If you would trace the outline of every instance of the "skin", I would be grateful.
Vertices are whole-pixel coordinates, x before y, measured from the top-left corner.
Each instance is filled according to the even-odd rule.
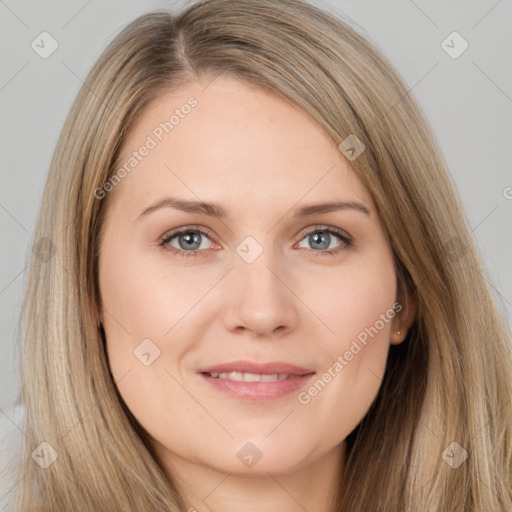
[[[297,391],[273,401],[253,403],[221,394],[195,373],[198,368],[241,359],[258,362],[283,361],[313,370],[321,377],[366,327],[372,326],[399,299],[391,249],[371,197],[334,143],[307,115],[280,97],[223,75],[212,82],[194,82],[162,95],[147,107],[125,141],[120,159],[123,163],[171,113],[193,96],[199,103],[110,193],[99,263],[102,320],[107,338],[107,351],[112,373],[126,405],[150,435],[168,475],[172,475],[191,510],[236,511],[331,511],[330,499],[338,486],[337,473],[344,461],[344,440],[366,414],[379,389],[390,344],[402,342],[414,318],[414,302],[394,316],[307,405],[299,402]],[[230,213],[224,220],[165,207],[138,218],[145,208],[168,195],[219,203]],[[158,244],[174,229],[191,226],[207,233],[199,236],[201,256],[178,257]],[[295,219],[292,212],[304,205],[329,201],[351,201],[363,204],[370,213],[347,209]],[[235,251],[248,235],[255,239],[264,252],[250,264]],[[133,353],[143,339],[150,339],[161,352],[147,367]],[[244,466],[236,454],[248,441],[254,444],[263,456],[253,467]],[[353,239],[350,247],[334,234],[315,244],[316,226],[340,228]],[[179,234],[167,243],[177,250],[191,251]],[[342,247],[334,257],[320,253]]]

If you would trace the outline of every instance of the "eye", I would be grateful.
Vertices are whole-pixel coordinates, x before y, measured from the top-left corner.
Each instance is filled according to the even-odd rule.
[[[206,248],[202,242],[203,238],[210,239],[209,235],[202,230],[190,227],[186,227],[168,234],[161,240],[160,245],[166,250],[177,256],[179,255],[187,257],[193,256],[195,257],[204,255]],[[320,255],[328,255],[333,256],[339,253],[345,249],[352,246],[352,239],[348,234],[337,228],[327,226],[315,226],[314,229],[306,233],[299,242],[305,239],[312,245],[312,249]],[[333,235],[342,242],[333,249],[325,250],[328,249],[332,241]],[[171,241],[176,238],[178,246],[172,245]]]
[[[318,256],[323,255],[327,255],[334,256],[347,248],[352,246],[352,239],[348,234],[338,228],[322,226],[315,226],[313,231],[309,231],[301,240],[307,240],[311,245],[313,249],[318,249]],[[342,242],[333,249],[327,250],[333,238],[332,234]]]
[[[187,227],[165,236],[165,237],[160,244],[163,248],[169,251],[175,255],[187,256],[193,256],[195,257],[203,251],[199,251],[200,248],[205,249],[205,248],[201,242],[201,238],[205,237],[209,239],[208,234],[201,230]],[[169,244],[175,238],[177,239],[178,247],[175,247]]]

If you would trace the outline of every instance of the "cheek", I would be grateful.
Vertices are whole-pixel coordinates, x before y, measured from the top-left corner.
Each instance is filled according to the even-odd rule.
[[[116,264],[105,263],[103,271],[100,275],[102,301],[104,308],[104,323],[113,352],[118,355],[131,353],[125,349],[132,344],[134,348],[145,339],[150,339],[160,347],[162,339],[172,336],[172,331],[192,310],[200,297],[208,287],[192,269],[175,269],[171,272],[160,263],[156,265],[150,259],[132,257]],[[114,349],[118,346],[123,349],[118,352]],[[210,287],[215,283],[213,279]]]
[[[341,269],[328,276],[314,276],[302,281],[308,282],[302,289],[301,295],[308,306],[323,323],[327,329],[321,329],[325,334],[317,336],[317,340],[326,342],[322,351],[332,359],[350,349],[353,340],[358,340],[363,344],[371,339],[380,340],[389,337],[391,325],[395,312],[392,308],[396,297],[396,276],[391,255],[383,250],[381,254],[376,254],[370,258],[360,258],[354,264]],[[383,343],[367,343],[365,350],[360,353],[358,359],[369,357],[375,352],[380,352],[377,346]]]
[[[390,254],[381,254],[373,260],[361,260],[360,264],[341,270],[331,279],[317,280],[322,286],[312,287],[314,279],[308,280],[311,293],[301,296],[322,321],[322,326],[316,321],[303,323],[304,330],[314,342],[314,352],[322,363],[315,380],[297,394],[294,418],[296,431],[317,432],[307,440],[319,449],[336,446],[346,438],[366,415],[380,388],[389,350],[392,321],[395,316],[396,276]],[[303,348],[306,353],[312,354],[312,344]],[[286,435],[291,436],[292,429]]]
[[[324,300],[323,312],[325,321],[335,334],[319,339],[318,351],[323,354],[323,367],[309,387],[303,390],[298,397],[298,402],[304,410],[317,417],[324,426],[326,439],[333,443],[340,441],[350,433],[367,413],[380,388],[385,369],[390,343],[392,321],[396,314],[395,296],[396,292],[395,274],[389,259],[387,265],[378,266],[364,272],[354,272],[339,281],[340,288],[332,287],[328,288],[332,300]]]
[[[176,374],[172,362],[179,361],[185,348],[182,343],[169,343],[173,334],[173,327],[186,313],[183,302],[191,302],[183,298],[182,292],[193,295],[189,288],[177,286],[171,287],[161,280],[140,272],[130,271],[126,273],[119,267],[119,275],[110,275],[104,287],[104,304],[109,313],[105,313],[106,348],[110,367],[114,381],[125,404],[142,426],[153,436],[159,437],[169,429],[169,418],[173,418],[176,410],[185,412],[190,406],[173,377],[183,380]],[[173,429],[173,434],[179,441],[187,439],[187,431],[177,427]],[[164,342],[164,333],[170,331]]]
[[[162,271],[163,265],[152,265],[151,261],[133,258],[120,261],[105,260],[100,271],[101,295],[104,308],[103,321],[107,341],[106,345],[110,369],[123,400],[142,425],[148,429],[158,427],[165,416],[164,408],[171,405],[173,409],[186,410],[190,406],[172,375],[182,380],[177,370],[177,366],[185,353],[202,340],[198,332],[201,325],[197,315],[201,309],[198,301],[216,282],[210,271],[208,281],[191,267]]]

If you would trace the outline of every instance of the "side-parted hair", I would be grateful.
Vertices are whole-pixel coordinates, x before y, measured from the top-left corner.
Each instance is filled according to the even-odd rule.
[[[167,478],[147,436],[123,402],[110,372],[102,332],[96,327],[101,306],[98,282],[98,259],[103,221],[110,195],[98,200],[94,192],[113,176],[125,137],[150,101],[169,91],[203,77],[211,80],[223,74],[271,91],[305,111],[338,146],[350,135],[356,135],[366,148],[350,165],[371,194],[392,246],[400,291],[407,297],[415,294],[418,306],[415,321],[404,343],[391,347],[381,389],[366,416],[347,439],[347,459],[341,473],[337,512],[490,511],[512,510],[511,474],[512,468],[512,362],[510,333],[491,292],[465,216],[433,134],[407,86],[377,49],[340,18],[300,0],[205,0],[176,15],[162,9],[141,16],[124,28],[105,50],[88,75],[67,118],[52,159],[36,229],[20,324],[23,332],[20,354],[20,398],[25,410],[24,437],[16,506],[17,512],[183,511],[184,503],[175,484]],[[46,470],[35,463],[30,454],[45,441],[59,456]],[[455,469],[442,454],[454,442],[467,452],[467,459]]]

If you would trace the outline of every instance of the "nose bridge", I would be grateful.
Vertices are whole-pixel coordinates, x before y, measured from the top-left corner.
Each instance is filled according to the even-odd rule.
[[[251,236],[246,237],[236,248],[237,255],[232,275],[235,284],[231,291],[230,307],[226,319],[229,328],[239,329],[243,328],[268,334],[279,328],[292,326],[296,320],[294,296],[285,284],[287,280],[282,262],[278,261],[278,254],[273,249],[270,234],[266,239],[265,245]]]

